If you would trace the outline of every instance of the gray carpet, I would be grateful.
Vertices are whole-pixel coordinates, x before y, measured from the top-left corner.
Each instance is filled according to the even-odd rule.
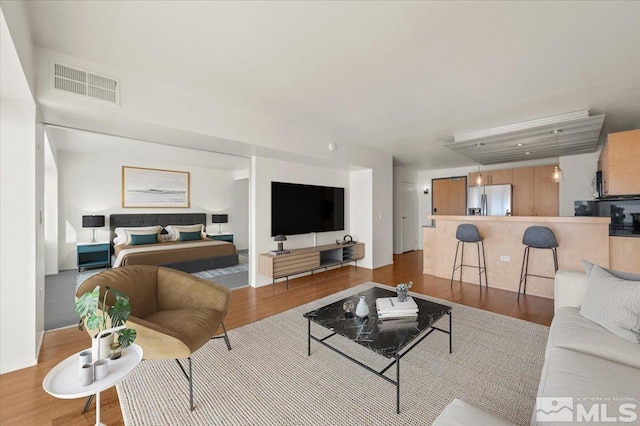
[[[173,360],[145,360],[117,388],[126,425],[199,425],[429,425],[453,398],[461,398],[517,424],[529,424],[542,368],[548,327],[460,305],[439,301],[453,306],[453,354],[448,353],[448,335],[435,331],[404,357],[401,364],[401,414],[395,414],[395,387],[330,350],[312,341],[312,356],[307,356],[307,321],[301,316],[305,312],[357,293],[374,284],[367,283],[228,332],[233,349],[229,352],[221,340],[213,340],[193,354],[195,411],[190,412],[188,406],[188,385]],[[333,336],[331,342],[359,360],[378,369],[388,364],[387,359],[339,336]],[[327,335],[328,331],[312,323],[313,334]],[[385,373],[394,378],[395,367]],[[449,328],[446,319],[440,327]]]
[[[72,270],[62,271],[58,274],[45,276],[45,331],[52,330],[77,324],[79,319],[75,312],[75,292],[82,282],[94,275],[103,271],[105,269],[92,269],[79,272]],[[248,274],[248,250],[238,250],[239,264],[235,266],[200,272],[193,274],[202,278],[219,284],[231,289],[247,286],[249,281]]]
[[[45,278],[45,294],[44,325],[45,331],[52,330],[73,325],[78,323],[79,318],[75,312],[75,300],[76,282],[78,274],[77,270],[67,270],[55,275],[47,275]]]

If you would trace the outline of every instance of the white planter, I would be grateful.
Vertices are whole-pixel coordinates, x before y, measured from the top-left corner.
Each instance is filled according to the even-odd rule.
[[[110,346],[112,342],[113,344],[114,335],[113,333],[109,333],[99,338],[94,337],[92,340],[92,354],[93,362],[96,362],[98,360],[109,357]]]

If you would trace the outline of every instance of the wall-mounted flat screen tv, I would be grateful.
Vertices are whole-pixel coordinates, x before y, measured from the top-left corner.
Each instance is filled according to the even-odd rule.
[[[344,188],[319,186],[278,182],[271,182],[271,232],[272,236],[283,234],[287,235],[344,230]]]

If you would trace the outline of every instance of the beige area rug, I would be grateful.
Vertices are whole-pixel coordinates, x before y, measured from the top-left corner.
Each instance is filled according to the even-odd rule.
[[[448,335],[435,331],[401,360],[401,414],[395,414],[395,386],[312,340],[312,356],[307,356],[307,321],[302,314],[331,302],[346,298],[375,284],[369,282],[229,332],[233,349],[228,352],[222,339],[212,340],[193,355],[195,411],[189,412],[188,383],[173,360],[145,360],[133,373],[117,386],[126,425],[429,425],[455,397],[463,399],[518,424],[529,424],[534,406],[548,332],[548,327],[436,299],[432,300],[453,306],[453,354],[448,353]],[[379,370],[388,364],[389,360],[339,336],[333,336],[329,341],[357,359]],[[325,329],[312,323],[312,332],[319,336]],[[449,328],[446,315],[438,325]],[[395,366],[385,373],[395,379]]]

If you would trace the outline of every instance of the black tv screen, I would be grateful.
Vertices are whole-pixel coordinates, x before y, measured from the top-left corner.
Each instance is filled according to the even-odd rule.
[[[317,232],[344,230],[344,188],[319,186],[277,182],[272,182],[271,189],[271,235],[290,235]]]

